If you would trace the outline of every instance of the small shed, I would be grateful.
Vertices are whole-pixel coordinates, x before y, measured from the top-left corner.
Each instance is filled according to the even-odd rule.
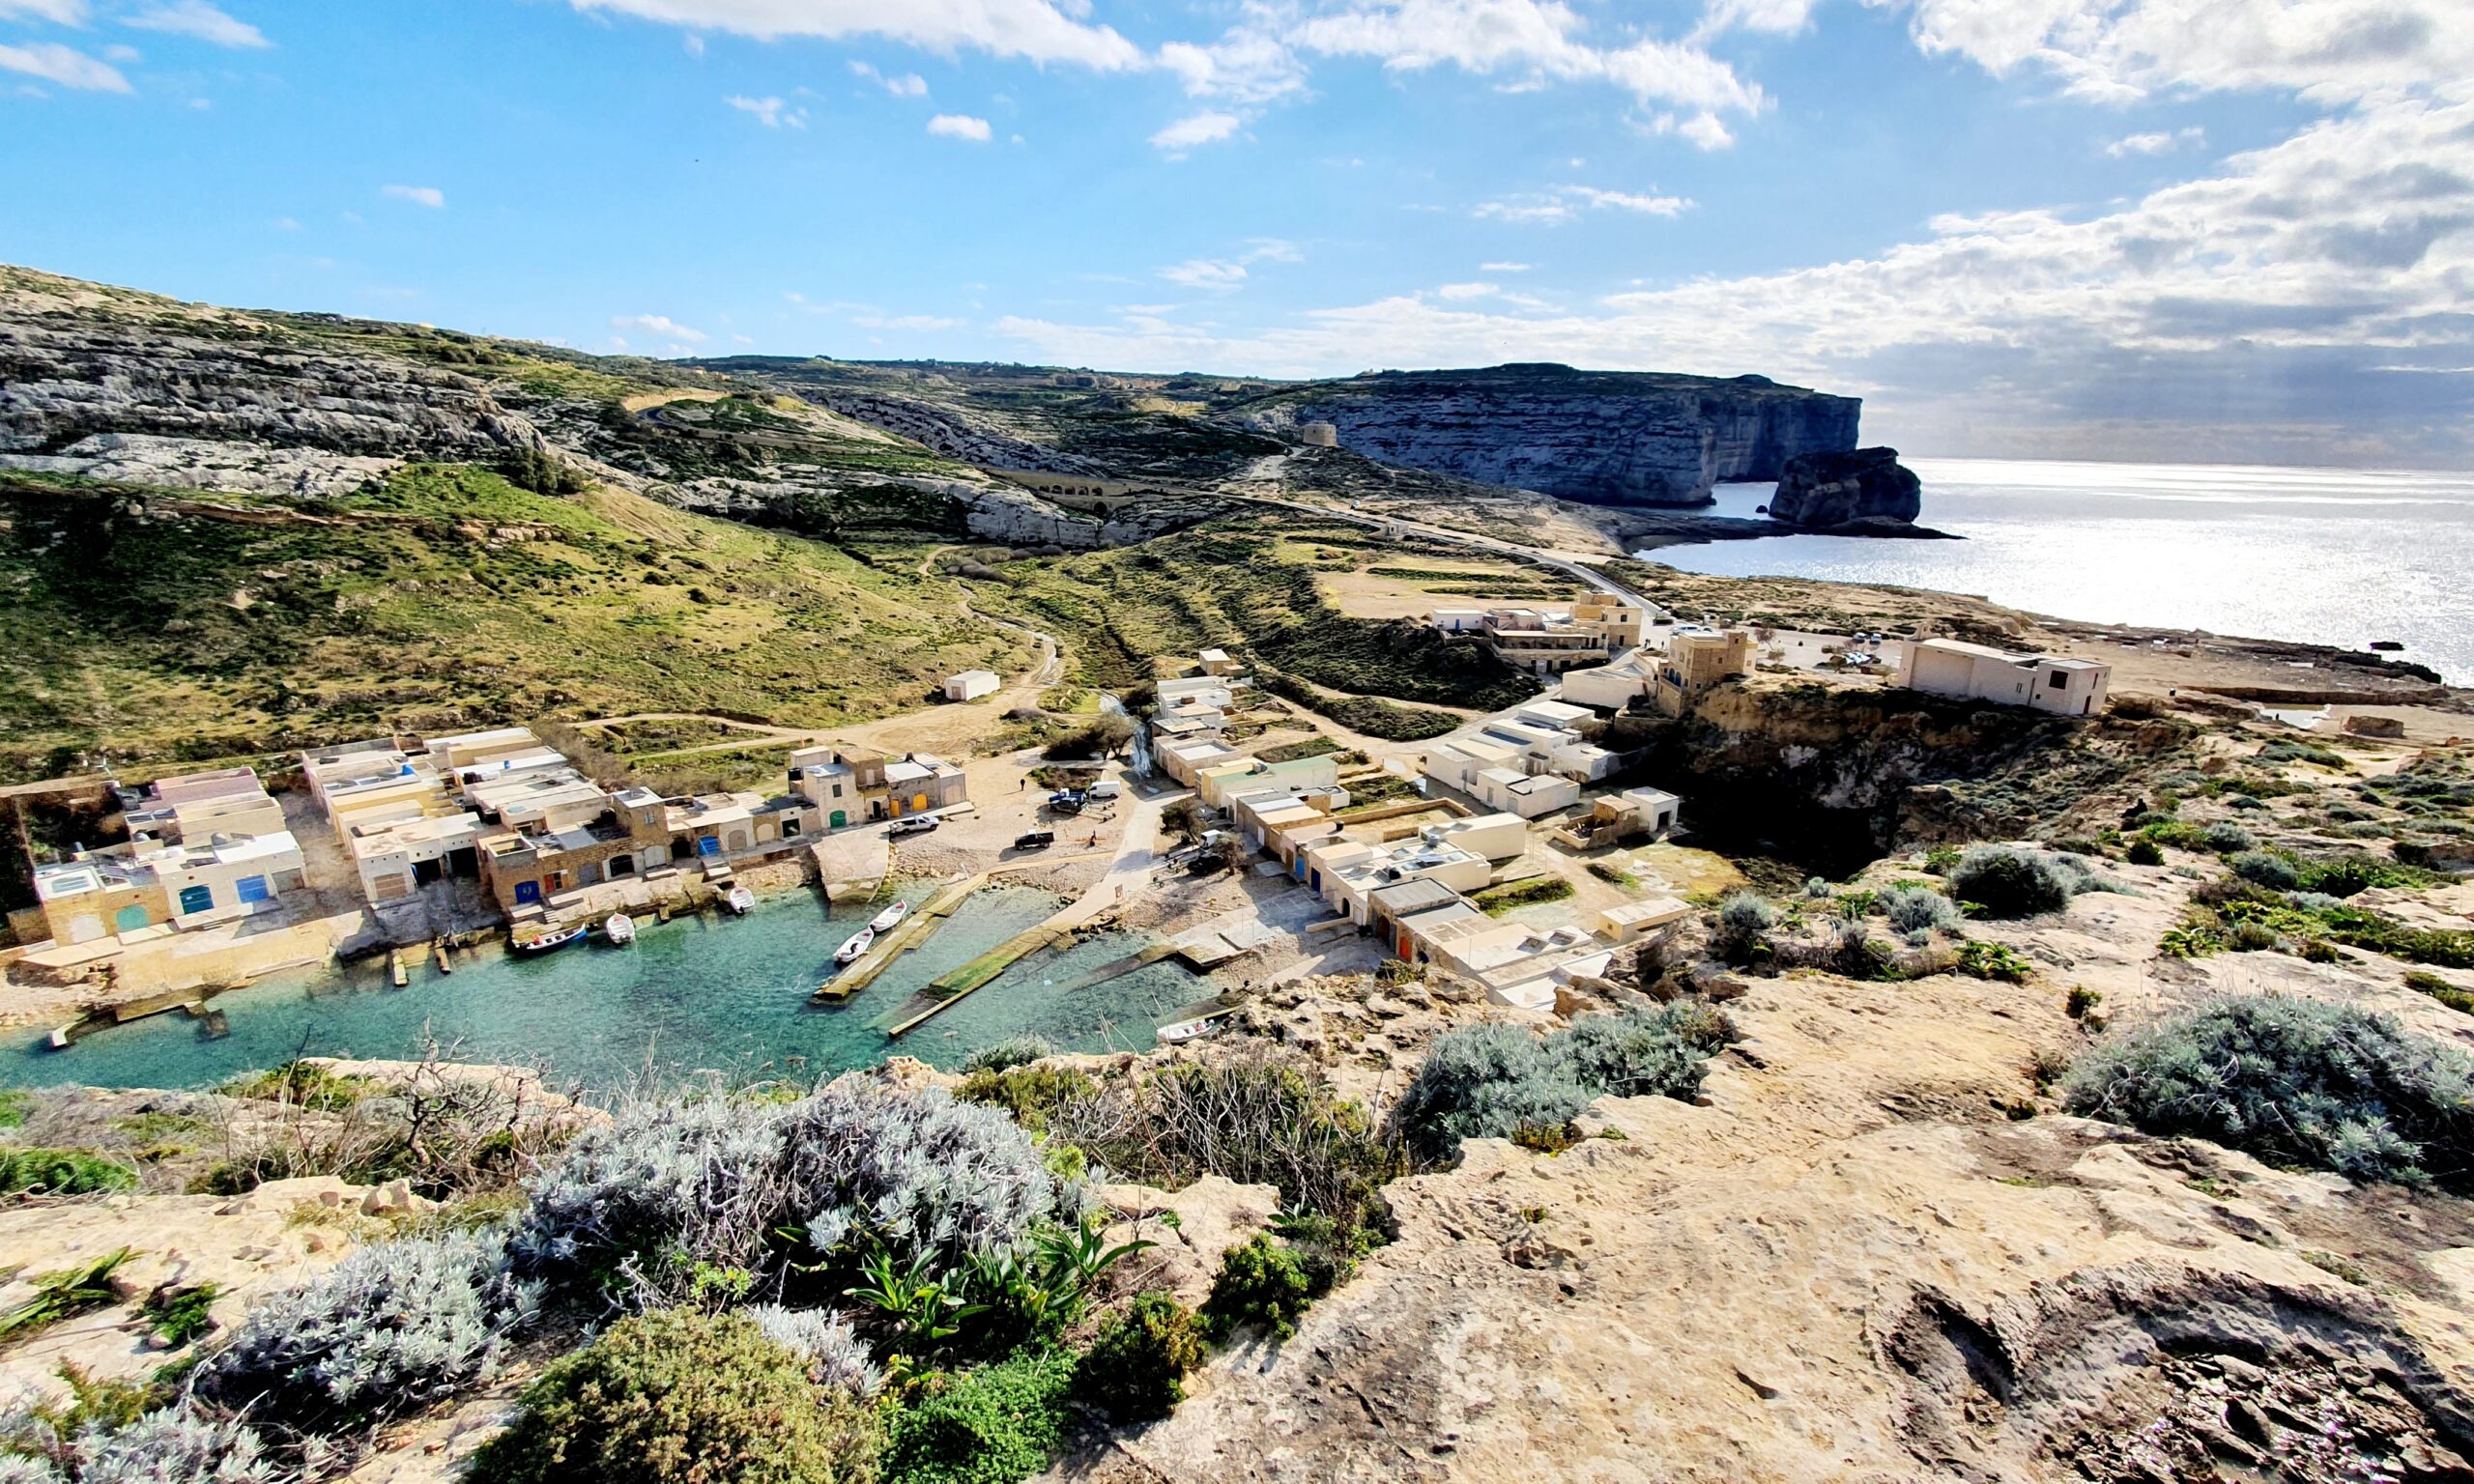
[[[985,670],[971,670],[960,672],[948,678],[944,685],[944,695],[948,701],[968,701],[995,693],[1001,686],[1000,677],[994,672]]]

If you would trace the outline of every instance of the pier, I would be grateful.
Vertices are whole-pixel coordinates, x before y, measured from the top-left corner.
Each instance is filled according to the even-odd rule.
[[[906,919],[858,961],[824,981],[812,995],[811,1003],[827,1004],[846,1001],[867,987],[906,953],[919,944],[953,913],[969,895],[987,882],[985,874],[953,878],[908,913]]]

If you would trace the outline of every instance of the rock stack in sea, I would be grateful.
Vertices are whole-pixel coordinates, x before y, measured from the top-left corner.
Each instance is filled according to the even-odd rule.
[[[1922,508],[1919,477],[1899,463],[1896,449],[1883,446],[1841,451],[1801,453],[1786,461],[1768,511],[1773,519],[1806,528],[1832,528],[1870,523],[1911,524]]]

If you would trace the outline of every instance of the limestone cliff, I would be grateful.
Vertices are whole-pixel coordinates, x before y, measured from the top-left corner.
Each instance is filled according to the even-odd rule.
[[[1477,371],[1389,372],[1284,390],[1228,408],[1224,414],[1248,426],[1302,440],[1307,423],[1329,423],[1341,446],[1382,461],[1600,504],[1690,504],[1707,502],[1713,483],[1779,478],[1790,459],[1802,454],[1851,449],[1856,442],[1860,402],[1746,376],[1729,380],[1640,373],[1587,372],[1557,365],[1511,365]]]
[[[1879,446],[1849,451],[1826,451],[1801,454],[1787,461],[1769,509],[1773,519],[1807,528],[1830,528],[1874,521],[1912,523],[1921,511],[1921,485],[1916,475],[1898,462],[1897,449]]]

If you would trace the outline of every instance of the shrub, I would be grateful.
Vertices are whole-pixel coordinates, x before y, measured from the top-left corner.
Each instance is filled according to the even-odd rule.
[[[884,1484],[1012,1484],[1047,1469],[1064,1434],[1063,1405],[1074,1381],[1075,1361],[1069,1354],[1028,1354],[954,1376],[933,1376],[890,1420],[884,1461]]]
[[[36,1293],[25,1302],[0,1319],[0,1342],[25,1336],[75,1316],[117,1304],[122,1298],[113,1276],[134,1254],[126,1246],[97,1258],[77,1268],[37,1275],[31,1280]]]
[[[1573,897],[1575,889],[1569,881],[1559,875],[1542,875],[1479,891],[1470,898],[1471,902],[1490,916],[1498,916],[1522,906],[1561,900]]]
[[[1223,1340],[1243,1326],[1261,1326],[1283,1340],[1295,1333],[1295,1322],[1310,1303],[1312,1283],[1304,1264],[1296,1253],[1266,1233],[1257,1233],[1246,1242],[1226,1249],[1201,1314],[1207,1331],[1215,1340]]]
[[[2256,848],[2256,839],[2249,830],[2235,823],[2228,821],[2207,825],[2200,832],[2199,842],[2202,848],[2220,855],[2229,855]]]
[[[1080,1185],[1056,1178],[1029,1134],[1002,1111],[957,1100],[939,1089],[914,1093],[852,1074],[790,1103],[764,1104],[716,1098],[645,1103],[578,1137],[565,1158],[531,1184],[532,1206],[514,1241],[526,1270],[563,1279],[592,1279],[623,1287],[639,1304],[684,1293],[699,1267],[743,1270],[775,1288],[799,1275],[820,1292],[836,1293],[865,1254],[883,1247],[902,1265],[922,1257],[940,1270],[995,1247],[1022,1247],[1041,1223],[1078,1221],[1085,1200]],[[799,1231],[811,1252],[798,1264],[779,1240],[784,1230]]]
[[[198,1396],[233,1412],[247,1410],[253,1422],[300,1434],[337,1434],[426,1405],[496,1373],[511,1332],[532,1317],[539,1291],[507,1275],[503,1241],[493,1236],[457,1234],[391,1241],[360,1248],[321,1277],[289,1289],[250,1310],[229,1344],[202,1364],[193,1383]]]
[[[2332,1170],[2351,1178],[2441,1185],[2460,1193],[2474,1186],[2474,1062],[2455,1048],[2404,1032],[2393,1018],[2345,1006],[2276,996],[2230,999],[2109,1041],[2073,1070],[2064,1092],[2069,1110],[2168,1136],[2197,1136],[2250,1153],[2272,1163]]]
[[[2044,852],[2004,845],[1986,845],[1970,849],[1950,874],[1953,893],[1959,899],[1978,906],[1986,916],[1998,919],[2025,918],[2060,910],[2083,886],[2085,869]]]
[[[1965,918],[1957,905],[1942,894],[1921,886],[1893,886],[1881,893],[1880,902],[1891,927],[1903,934],[1936,930],[1956,931]]]
[[[1745,891],[1732,894],[1721,901],[1712,938],[1712,950],[1728,962],[1741,964],[1769,954],[1770,946],[1768,935],[1779,920],[1775,908],[1758,894]]]
[[[238,1422],[208,1417],[186,1405],[154,1411],[118,1424],[92,1418],[80,1426],[63,1426],[64,1419],[21,1407],[0,1417],[0,1480],[10,1484],[272,1484],[280,1476],[257,1434]]]
[[[1167,1293],[1152,1292],[1139,1295],[1129,1307],[1107,1316],[1076,1368],[1075,1388],[1079,1398],[1106,1411],[1121,1422],[1165,1418],[1185,1396],[1182,1377],[1203,1362],[1203,1342],[1194,1315]]]
[[[2153,840],[2142,836],[2131,841],[2125,851],[2125,859],[2129,864],[2144,866],[2161,866],[2166,862],[2162,847]]]
[[[1578,1080],[1571,1066],[1527,1029],[1500,1024],[1482,1024],[1455,1029],[1439,1036],[1392,1110],[1392,1125],[1415,1152],[1429,1161],[1447,1158],[1466,1137],[1508,1137],[1524,1128],[1560,1127],[1585,1110],[1596,1095]]]
[[[2235,874],[2242,879],[2272,890],[2285,891],[2300,887],[2303,874],[2295,863],[2285,856],[2266,850],[2253,849],[2235,853],[2229,863]]]
[[[1966,942],[1959,951],[1958,966],[1963,972],[1979,979],[2023,983],[2033,968],[2028,960],[2005,945],[1978,939]]]
[[[1089,1074],[1068,1068],[1045,1064],[1014,1066],[1000,1071],[986,1070],[970,1072],[955,1090],[955,1096],[965,1101],[1001,1108],[1021,1127],[1035,1133],[1045,1130],[1048,1115],[1062,1102],[1090,1096],[1098,1090],[1098,1083]]]
[[[2102,1003],[2103,997],[2102,993],[2081,985],[2072,987],[2065,999],[2065,1012],[2073,1020],[2083,1020]]]
[[[775,1305],[757,1305],[745,1313],[770,1340],[806,1361],[810,1382],[823,1388],[864,1398],[876,1396],[883,1379],[847,1317],[828,1310],[793,1310]]]
[[[589,1347],[555,1361],[523,1395],[524,1410],[508,1431],[486,1443],[474,1458],[473,1476],[502,1484],[856,1484],[872,1478],[880,1437],[873,1411],[855,1397],[812,1384],[803,1358],[771,1340],[748,1318],[672,1308],[623,1320]]]
[[[1517,1027],[1496,1024],[1462,1027],[1439,1036],[1392,1110],[1392,1127],[1414,1152],[1431,1162],[1449,1156],[1465,1137],[1519,1137],[1561,1129],[1600,1095],[1689,1097],[1700,1088],[1705,1058],[1734,1036],[1725,1017],[1695,1004],[1675,1004],[1619,1014],[1584,1017],[1566,1030],[1541,1040]]]
[[[0,1194],[77,1195],[129,1188],[136,1184],[135,1172],[125,1166],[82,1152],[36,1148],[12,1151],[0,1156]]]
[[[1001,1040],[972,1052],[964,1061],[962,1069],[964,1072],[999,1072],[1056,1055],[1056,1048],[1049,1040],[1036,1034],[1021,1034]]]
[[[167,1348],[177,1349],[216,1328],[210,1308],[224,1290],[214,1281],[188,1285],[162,1284],[151,1292],[138,1310],[149,1328]]]

